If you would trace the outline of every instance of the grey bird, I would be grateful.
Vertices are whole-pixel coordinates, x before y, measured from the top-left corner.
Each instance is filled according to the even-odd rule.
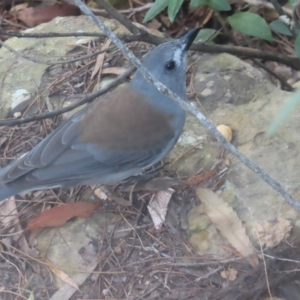
[[[21,192],[59,187],[69,187],[82,185],[103,184],[112,185],[143,172],[164,158],[174,146],[182,132],[185,121],[185,111],[176,103],[162,94],[150,83],[143,76],[138,70],[130,83],[123,84],[91,104],[85,107],[64,122],[29,152],[2,169],[0,169],[0,201]],[[159,45],[146,55],[143,60],[143,64],[155,78],[164,84],[182,99],[186,99],[186,57],[187,51],[197,35],[199,28],[195,28],[179,39]]]

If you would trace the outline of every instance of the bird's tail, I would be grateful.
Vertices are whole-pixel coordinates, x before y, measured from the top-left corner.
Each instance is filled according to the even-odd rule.
[[[7,167],[0,169],[0,201],[4,200],[8,198],[21,192],[22,192],[22,189],[19,189],[14,186],[6,185],[2,183],[1,184],[1,179],[6,173],[8,169]]]
[[[0,201],[4,200],[8,198],[21,192],[21,189],[20,191],[15,188],[6,186],[2,184],[0,184]]]

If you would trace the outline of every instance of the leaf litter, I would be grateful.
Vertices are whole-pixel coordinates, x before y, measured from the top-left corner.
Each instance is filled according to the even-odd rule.
[[[236,279],[234,270],[241,269],[240,258],[235,258],[237,263],[235,267],[219,273],[223,266],[228,265],[234,266],[235,261],[230,259],[221,261],[208,257],[200,257],[194,254],[185,237],[163,227],[159,230],[154,230],[152,222],[145,212],[145,206],[153,197],[151,193],[143,194],[142,190],[133,194],[133,205],[125,207],[114,204],[109,196],[104,205],[105,210],[121,213],[131,225],[124,242],[124,238],[114,239],[108,234],[98,241],[99,258],[88,271],[97,278],[97,284],[89,286],[88,282],[84,283],[88,276],[83,277],[79,284],[88,286],[88,290],[84,295],[76,290],[71,292],[63,289],[58,290],[57,299],[101,298],[105,297],[134,299],[143,297],[163,299],[186,299],[190,297],[196,297],[200,294],[205,297],[213,296],[217,299],[231,299],[230,294],[234,284],[227,289],[223,287],[224,281],[220,281],[220,276],[233,281],[243,298],[250,297],[255,292],[255,288],[250,292],[246,289],[240,288],[247,275],[257,279],[256,290],[263,289],[261,285],[265,284],[265,274],[263,270],[259,269],[255,271],[244,268],[242,273]],[[11,128],[2,127],[0,165],[3,166],[16,157],[29,150],[61,122],[60,117]],[[81,197],[88,188],[77,188],[73,190],[54,190],[40,193],[37,198],[38,202],[27,203],[27,199],[36,194],[32,193],[21,199],[16,199],[17,215],[13,214],[13,222],[19,222],[20,228],[25,228],[34,213],[28,209],[42,211],[45,205],[40,200],[51,199],[52,204],[64,202],[71,202],[79,199],[84,201]],[[96,79],[91,83],[92,66],[96,66],[93,58],[88,61],[79,63],[75,66],[71,75],[69,66],[63,68],[61,73],[54,79],[61,79],[51,83],[52,94],[61,90],[74,97],[73,79],[83,81],[83,85],[76,89],[76,93],[83,93],[91,89],[99,83]],[[40,261],[37,268],[32,266],[32,257],[16,248],[10,254],[6,244],[0,244],[6,259],[19,265],[25,262],[26,268],[21,268],[22,273],[28,278],[32,275],[39,274],[39,282],[43,282],[45,289],[38,290],[39,283],[35,285],[35,299],[49,299],[55,287],[48,282],[49,273],[45,272],[45,261]],[[214,190],[224,181],[224,173],[213,170],[207,173],[201,174],[186,180],[187,185],[202,185]],[[194,200],[194,190],[184,187],[177,189],[175,195],[184,195],[184,200],[178,207],[184,207]],[[123,67],[115,64],[120,56],[116,50],[117,54],[108,68],[102,68],[101,76],[108,74],[120,74]],[[59,212],[51,224],[54,210],[48,218],[50,224],[59,225],[72,216],[67,216],[58,217],[64,213]],[[20,290],[15,288],[18,284],[18,280],[13,284],[4,280],[3,284],[22,294]],[[176,24],[178,29],[173,29],[173,34],[179,34],[184,26]],[[117,192],[121,200],[128,195],[123,192]],[[232,216],[229,207],[222,217]],[[95,197],[106,198],[102,192],[96,192]],[[214,15],[211,10],[206,16],[205,22]],[[33,228],[48,221],[37,221]],[[246,255],[240,246],[236,246],[242,255]],[[162,210],[166,211],[169,195]],[[107,270],[115,272],[115,274],[101,273]],[[63,272],[60,268],[53,266],[52,271],[59,270]],[[68,282],[64,288],[68,289],[72,282]],[[33,297],[33,293],[28,293],[27,298]],[[0,226],[0,234],[6,231]],[[192,12],[197,16],[199,9]],[[72,215],[83,216],[77,212]],[[132,43],[132,47],[136,47],[137,43]],[[89,192],[90,197],[93,197],[93,192]],[[119,227],[125,225],[120,221]],[[196,280],[201,274],[201,280]],[[20,282],[19,287],[25,287]],[[155,184],[151,183],[150,185],[155,188]],[[285,251],[291,251],[288,247]],[[23,250],[20,244],[18,246]]]

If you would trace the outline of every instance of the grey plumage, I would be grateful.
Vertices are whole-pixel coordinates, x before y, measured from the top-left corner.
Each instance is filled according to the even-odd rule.
[[[115,184],[129,177],[140,173],[162,159],[173,147],[181,134],[185,120],[185,112],[181,107],[170,99],[159,93],[153,85],[144,79],[138,70],[131,83],[124,84],[83,109],[64,122],[32,150],[6,167],[0,170],[0,200],[24,191],[36,190],[57,187],[65,187],[94,184]],[[143,63],[153,76],[164,84],[183,99],[185,99],[186,87],[185,83],[186,61],[186,52],[196,36],[199,29],[194,29],[180,39],[157,46],[144,58]]]

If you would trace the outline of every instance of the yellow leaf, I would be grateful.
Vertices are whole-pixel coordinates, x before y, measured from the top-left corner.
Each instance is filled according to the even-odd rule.
[[[47,263],[50,270],[58,277],[63,281],[67,283],[79,291],[80,291],[78,286],[77,283],[64,272],[60,269],[54,265],[53,265],[51,261],[46,258],[45,260]]]
[[[221,196],[208,189],[202,188],[197,188],[196,191],[197,196],[201,201],[203,205],[205,212],[210,219],[214,226],[219,230],[221,234],[230,244],[233,247],[243,256],[253,256],[247,259],[253,268],[254,267],[258,266],[258,257],[255,255],[257,252],[251,242],[241,221],[234,210],[225,202]]]

